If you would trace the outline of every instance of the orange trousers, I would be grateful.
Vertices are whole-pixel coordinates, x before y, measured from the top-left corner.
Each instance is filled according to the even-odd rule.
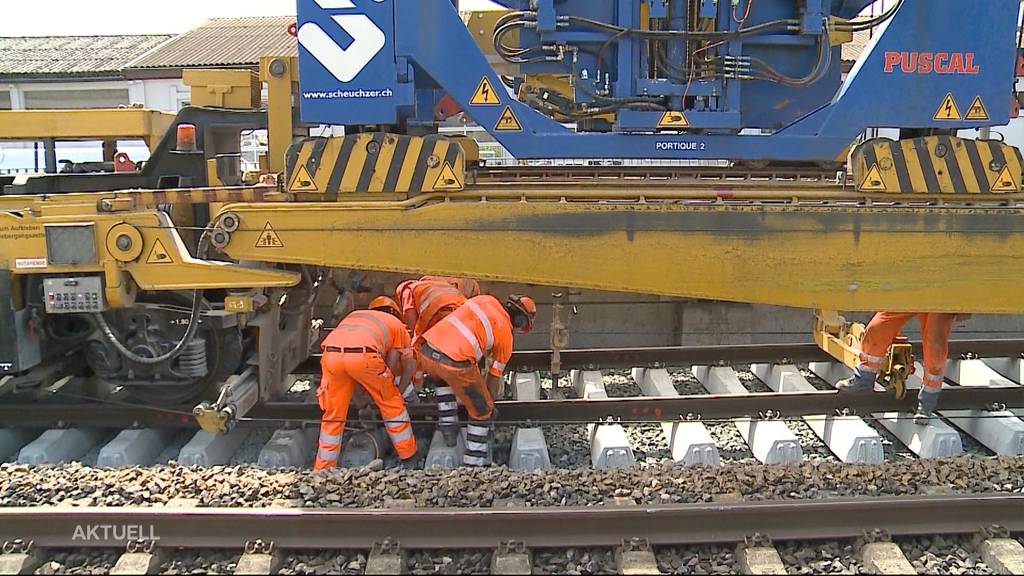
[[[317,392],[318,401],[324,413],[320,430],[318,451],[314,466],[316,470],[336,467],[338,462],[348,409],[357,385],[361,386],[380,409],[389,436],[399,457],[404,460],[415,456],[417,448],[410,417],[406,409],[405,401],[395,385],[392,373],[383,359],[377,353],[349,354],[333,352],[325,352],[322,358],[322,380]]]
[[[471,419],[478,421],[485,421],[490,419],[494,410],[494,400],[489,391],[478,367],[475,363],[465,368],[457,368],[429,357],[422,352],[420,346],[414,346],[414,353],[419,369],[434,378],[442,380],[450,386],[454,394],[465,407]]]
[[[871,319],[862,337],[861,352],[857,370],[863,372],[877,373],[888,349],[905,324],[916,315],[920,323],[923,340],[925,374],[923,378],[926,387],[941,389],[948,359],[948,342],[956,315],[941,313],[907,313],[879,312]]]

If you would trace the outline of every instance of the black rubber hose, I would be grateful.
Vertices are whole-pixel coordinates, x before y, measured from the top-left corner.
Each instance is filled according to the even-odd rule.
[[[203,298],[203,290],[194,290],[192,306],[186,332],[176,345],[168,352],[159,356],[150,358],[141,356],[128,349],[118,338],[101,312],[92,315],[101,333],[109,343],[124,357],[130,361],[142,365],[157,365],[177,358],[194,338],[198,330]],[[200,239],[197,258],[204,259],[208,250],[211,228],[207,228]]]

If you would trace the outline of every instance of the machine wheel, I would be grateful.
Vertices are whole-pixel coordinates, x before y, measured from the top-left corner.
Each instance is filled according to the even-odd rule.
[[[126,389],[131,400],[158,406],[178,406],[193,402],[204,396],[212,386],[233,374],[241,364],[244,346],[242,336],[237,326],[220,327],[204,316],[193,340],[177,358],[154,365],[139,364],[123,357],[102,336],[92,340],[87,349],[87,361],[99,379],[109,385]],[[121,342],[135,354],[145,357],[157,357],[172,349],[186,332],[191,302],[191,293],[155,293],[141,296],[136,307],[107,312],[105,317]],[[204,311],[210,306],[204,303]]]

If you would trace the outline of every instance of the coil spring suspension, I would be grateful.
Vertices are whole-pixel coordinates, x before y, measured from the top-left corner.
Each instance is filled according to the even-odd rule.
[[[205,340],[197,337],[193,339],[187,344],[182,352],[177,359],[178,367],[177,372],[184,377],[197,379],[205,377],[208,373],[207,350]]]

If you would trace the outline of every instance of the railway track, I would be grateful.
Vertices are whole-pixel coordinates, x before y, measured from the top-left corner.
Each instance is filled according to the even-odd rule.
[[[1024,406],[1023,388],[1005,375],[1020,366],[1017,343],[955,344],[958,352],[1007,355],[981,360],[968,356],[951,364],[942,411],[927,428],[917,429],[902,413],[912,406],[881,393],[841,398],[828,388],[841,372],[810,348],[750,347],[616,351],[581,351],[568,354],[577,372],[557,383],[532,371],[520,372],[508,383],[510,400],[500,402],[493,469],[388,469],[389,459],[324,473],[310,471],[318,411],[309,401],[314,381],[300,376],[293,401],[264,404],[230,433],[185,457],[184,448],[199,439],[188,414],[117,405],[73,404],[58,395],[43,404],[0,406],[1,433],[29,429],[32,444],[49,435],[64,446],[80,441],[79,453],[36,467],[13,453],[0,468],[0,572],[36,569],[50,572],[124,569],[131,572],[250,571],[380,573],[528,573],[595,572],[730,573],[857,571],[1011,573],[1024,567],[1019,535],[1024,528],[1024,447],[1004,438],[1002,453],[987,444],[997,440],[988,426],[1024,432],[1018,416],[995,408]],[[123,435],[164,439],[135,468],[99,467],[102,454]],[[532,470],[514,455],[524,429],[545,437],[549,465]],[[428,402],[411,407],[421,443],[428,445],[434,406]],[[543,366],[545,353],[518,355],[519,370]],[[875,439],[843,440],[846,427],[875,434]],[[709,446],[693,446],[702,428],[718,458],[709,462]],[[603,373],[591,370],[595,363],[615,366]],[[664,369],[665,364],[695,365],[689,369]],[[366,448],[350,438],[345,450]],[[798,390],[801,378],[814,386],[808,391]],[[735,365],[712,361],[715,352]],[[734,379],[746,393],[728,390]]]
[[[852,558],[846,559],[878,574],[915,569],[896,540],[919,536],[964,537],[987,569],[1012,573],[1024,564],[1024,547],[1010,535],[1024,531],[1024,497],[1016,494],[838,498],[807,501],[715,502],[656,506],[622,505],[528,508],[513,504],[471,509],[363,509],[115,507],[107,508],[0,508],[0,541],[4,542],[0,571],[25,573],[44,563],[56,550],[79,549],[124,552],[113,566],[149,574],[163,566],[173,550],[222,550],[235,555],[235,573],[272,572],[282,568],[287,555],[309,550],[338,554],[366,553],[366,574],[405,572],[411,550],[478,550],[488,557],[491,573],[516,574],[538,572],[530,553],[546,549],[609,548],[619,573],[659,573],[658,549],[703,545],[723,545],[733,549],[736,570],[743,573],[786,573],[783,557],[775,546],[788,542],[814,550],[814,542],[848,540]]]
[[[909,418],[915,404],[914,393],[899,401],[882,392],[842,396],[829,386],[845,375],[843,369],[823,360],[820,350],[805,346],[756,346],[646,349],[608,351],[570,351],[563,354],[563,362],[580,368],[556,383],[529,369],[542,365],[547,353],[518,353],[511,363],[520,370],[507,384],[506,399],[497,403],[497,425],[510,436],[495,455],[495,461],[518,466],[510,452],[523,445],[516,432],[524,428],[535,441],[530,453],[556,465],[564,436],[572,439],[579,451],[621,452],[626,466],[637,459],[632,453],[668,452],[678,462],[718,464],[718,453],[733,453],[738,442],[745,453],[764,463],[799,463],[809,448],[846,462],[881,462],[884,446],[901,445],[917,458],[953,457],[975,446],[979,454],[1024,455],[1024,387],[1020,386],[1020,356],[981,360],[965,354],[968,348],[987,355],[1024,349],[1022,341],[954,342],[953,351],[964,351],[966,359],[951,363],[950,384],[942,396],[941,411],[926,428],[914,425]],[[171,455],[191,464],[211,465],[228,463],[244,442],[266,442],[252,449],[266,457],[252,458],[269,466],[307,466],[321,412],[312,395],[318,362],[299,372],[299,395],[259,405],[239,421],[226,440],[197,434],[191,406],[154,408],[113,399],[86,403],[80,395],[60,389],[33,402],[0,403],[0,457],[35,463],[71,461],[96,452],[120,455],[96,458],[95,463],[151,465],[159,454],[175,448],[193,456]],[[429,397],[408,406],[423,444],[431,445],[436,409]],[[594,365],[635,366],[631,373],[585,370]],[[174,436],[191,436],[193,452],[171,442]],[[710,357],[750,363],[738,371]],[[688,371],[668,371],[662,365],[706,366]],[[587,459],[594,468],[611,465],[597,456]],[[639,429],[644,431],[643,447],[631,445]],[[356,458],[355,463],[373,460],[372,455]],[[723,439],[722,429],[733,431]],[[362,422],[373,426],[372,416]],[[545,441],[544,433],[556,435]]]

